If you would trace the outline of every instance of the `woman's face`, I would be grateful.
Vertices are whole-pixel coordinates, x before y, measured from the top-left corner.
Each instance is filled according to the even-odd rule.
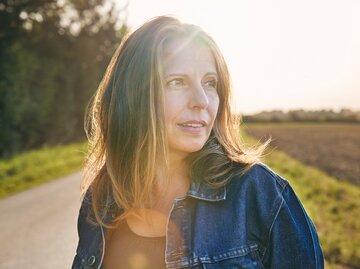
[[[200,150],[206,142],[212,129],[217,114],[219,103],[219,98],[217,90],[217,84],[218,76],[216,70],[214,59],[210,50],[204,46],[194,41],[186,44],[184,39],[173,39],[165,45],[162,63],[164,67],[165,95],[165,120],[170,158],[184,158],[189,154]]]

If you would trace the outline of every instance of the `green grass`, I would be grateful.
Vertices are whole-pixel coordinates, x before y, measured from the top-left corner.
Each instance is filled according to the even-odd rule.
[[[0,198],[3,198],[7,196],[30,188],[71,173],[80,170],[85,154],[87,147],[87,143],[78,143],[63,146],[47,147],[37,150],[30,151],[8,159],[0,160]]]
[[[269,148],[264,156],[263,161],[275,171],[288,180],[303,203],[308,213],[315,224],[318,232],[326,261],[326,268],[359,268],[360,260],[360,188],[347,182],[340,181],[328,175],[315,167],[305,165],[282,152]],[[249,144],[253,145],[255,140],[245,135],[242,135]]]

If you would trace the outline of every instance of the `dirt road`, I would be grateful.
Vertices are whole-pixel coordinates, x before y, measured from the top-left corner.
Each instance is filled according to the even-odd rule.
[[[77,241],[77,216],[80,205],[79,190],[80,178],[80,174],[77,173],[12,196],[4,199],[0,200],[0,268],[5,269],[62,269],[70,268],[75,252]]]

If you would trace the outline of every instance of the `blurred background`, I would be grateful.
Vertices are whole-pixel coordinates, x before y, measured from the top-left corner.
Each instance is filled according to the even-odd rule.
[[[57,0],[0,0],[0,199],[0,211],[5,212],[21,200],[20,192],[53,180],[79,171],[87,149],[83,127],[83,119],[86,106],[96,90],[112,54],[124,36],[152,17],[160,15],[174,15],[187,22],[199,25],[212,35],[226,58],[233,81],[233,111],[243,117],[241,137],[251,146],[272,137],[271,145],[263,160],[291,182],[318,229],[325,255],[327,268],[360,268],[360,17],[360,0],[311,0],[295,1],[277,0],[209,1],[123,0]],[[71,246],[64,254],[52,258],[70,262],[76,246],[76,217],[79,204],[77,188],[71,198],[75,200],[68,208],[62,205],[60,211],[70,210],[68,224]],[[5,249],[0,256],[0,268],[23,268],[12,256],[15,250],[27,246],[29,237]],[[66,179],[73,184],[54,187],[54,193],[78,187],[80,174],[73,179]],[[3,231],[19,220],[0,221]],[[55,263],[43,268],[67,268]],[[34,206],[27,211],[32,219]],[[29,264],[30,255],[21,262]],[[33,268],[42,268],[34,262]],[[42,247],[39,243],[39,254]]]

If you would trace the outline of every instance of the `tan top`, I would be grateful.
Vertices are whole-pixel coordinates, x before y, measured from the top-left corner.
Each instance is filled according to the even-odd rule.
[[[120,223],[118,228],[108,232],[105,247],[105,253],[103,267],[105,269],[151,269],[156,268],[161,269],[165,269],[165,254],[166,238],[165,236],[157,237],[147,237],[136,234],[131,230],[126,220],[125,220]]]

